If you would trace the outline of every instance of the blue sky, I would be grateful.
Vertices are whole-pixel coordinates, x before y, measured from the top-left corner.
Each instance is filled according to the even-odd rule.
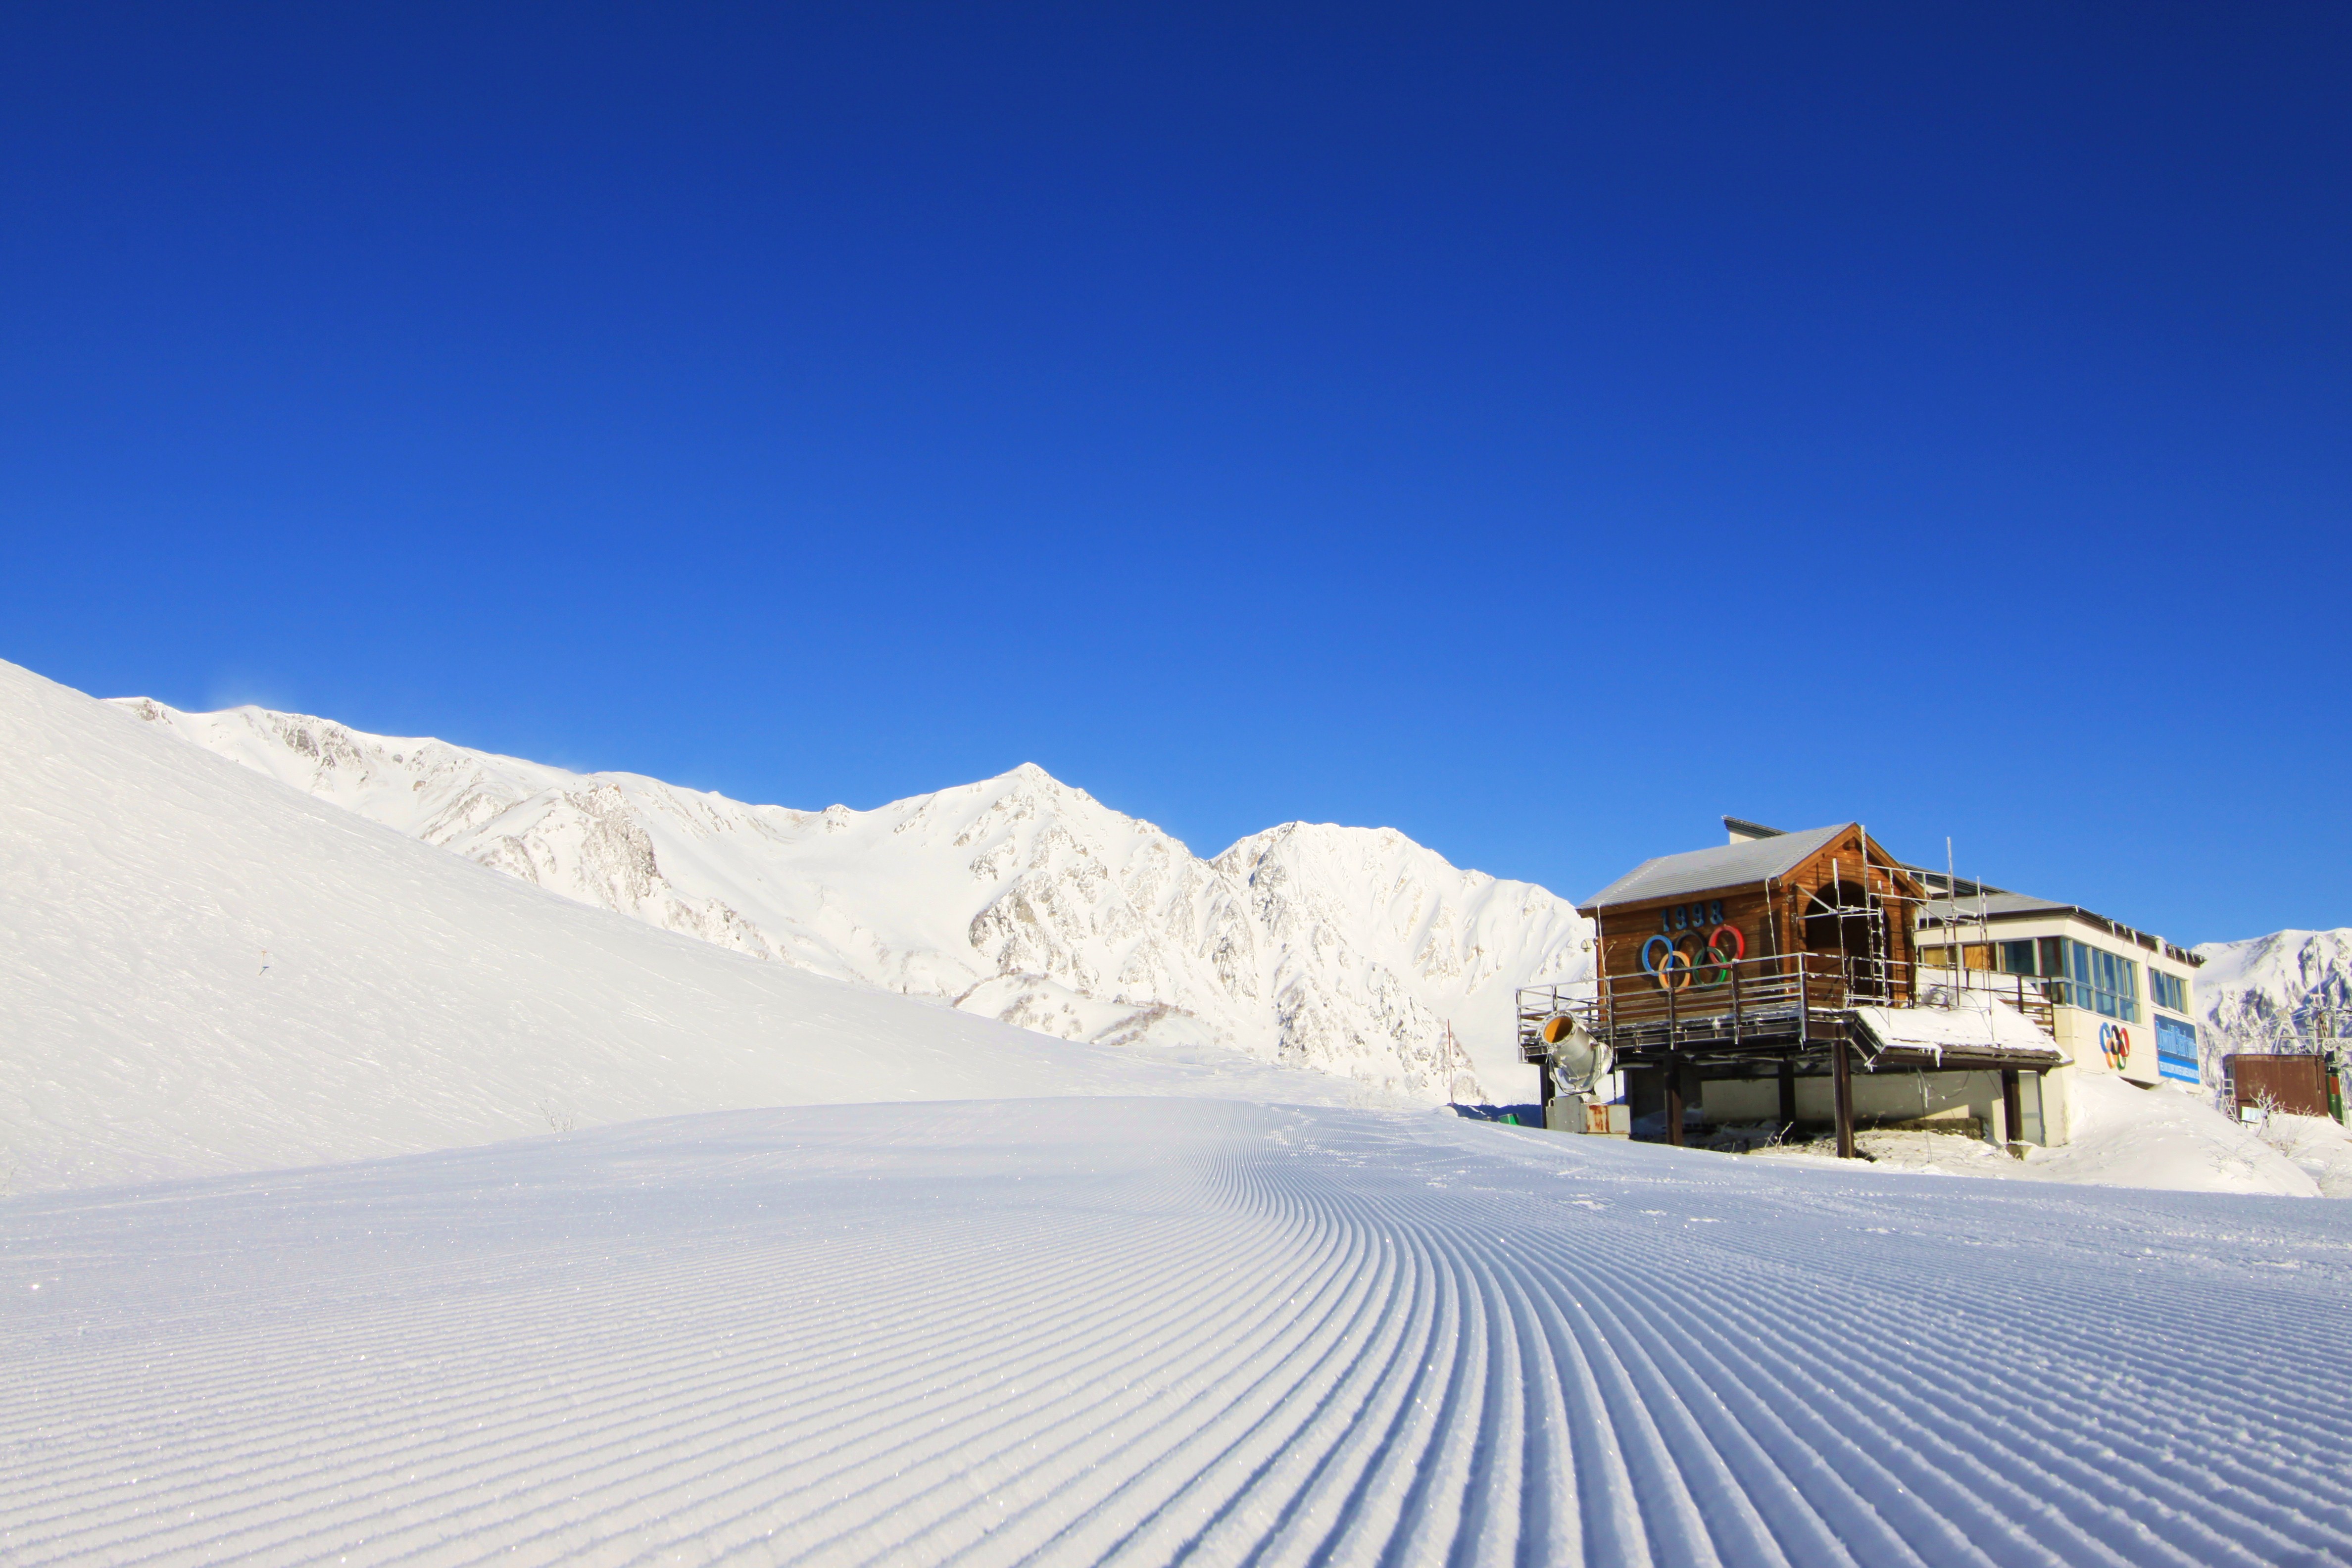
[[[2341,8],[2153,5],[1844,9],[875,6],[11,9],[0,35],[0,655],[84,689],[202,707],[250,700],[579,766],[631,769],[757,801],[866,805],[1034,762],[1208,851],[1286,818],[1393,825],[1461,862],[1581,897],[1643,857],[1715,842],[1726,810],[1790,826],[1860,817],[1895,851],[2068,899],[2189,941],[2352,922],[2342,616],[2352,415],[2352,40]]]

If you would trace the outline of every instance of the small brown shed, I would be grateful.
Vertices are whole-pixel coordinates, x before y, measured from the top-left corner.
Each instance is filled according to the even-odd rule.
[[[2316,1054],[2279,1055],[2237,1054],[2224,1057],[2224,1072],[2239,1110],[2268,1102],[2270,1108],[2294,1115],[2329,1116],[2327,1059]]]

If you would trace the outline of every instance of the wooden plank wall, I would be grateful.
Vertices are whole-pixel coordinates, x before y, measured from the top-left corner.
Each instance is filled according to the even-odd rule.
[[[1769,900],[1762,884],[1612,907],[1595,913],[1600,928],[1599,944],[1600,972],[1607,976],[1643,975],[1641,951],[1651,937],[1661,933],[1673,937],[1689,935],[1689,931],[1674,929],[1670,916],[1675,907],[1721,901],[1723,921],[1740,931],[1748,958],[1769,956],[1782,950],[1774,944]]]

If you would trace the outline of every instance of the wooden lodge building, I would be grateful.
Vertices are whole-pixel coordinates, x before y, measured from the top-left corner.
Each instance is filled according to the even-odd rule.
[[[1595,923],[1596,982],[1522,989],[1518,996],[1521,1058],[1539,1067],[1547,1110],[1554,1104],[1555,1043],[1574,1025],[1605,1052],[1622,1079],[1632,1132],[1681,1143],[1687,1121],[1832,1125],[1842,1154],[1852,1155],[1856,1122],[1969,1122],[2004,1143],[2025,1135],[2027,1086],[2039,1110],[2039,1076],[2063,1065],[2041,994],[2020,982],[2014,998],[2000,999],[1924,979],[1914,947],[1919,913],[1930,898],[1919,877],[1880,848],[1856,823],[1758,837],[1646,861],[1592,897],[1580,910]]]

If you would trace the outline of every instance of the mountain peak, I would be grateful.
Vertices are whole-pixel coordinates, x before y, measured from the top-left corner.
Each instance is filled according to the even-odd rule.
[[[1024,762],[986,783],[1034,793],[1083,795],[1084,792],[1064,783],[1034,762]]]

